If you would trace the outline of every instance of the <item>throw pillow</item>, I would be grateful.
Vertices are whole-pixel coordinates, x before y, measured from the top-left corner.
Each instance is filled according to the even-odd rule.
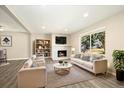
[[[83,55],[82,60],[86,61],[90,61],[90,56],[84,56]]]
[[[77,54],[73,57],[76,58],[80,58],[81,56],[81,54]]]
[[[92,61],[97,60],[104,58],[104,56],[102,55],[92,55],[90,60]]]
[[[28,63],[24,63],[24,68],[28,68]]]
[[[24,67],[24,68],[28,68],[31,67],[32,63],[33,63],[31,59],[29,59],[25,62]]]
[[[37,65],[38,64],[34,63],[30,66],[33,67],[37,67]]]

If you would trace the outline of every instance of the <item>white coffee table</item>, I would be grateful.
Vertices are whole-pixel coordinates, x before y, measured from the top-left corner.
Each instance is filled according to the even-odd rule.
[[[69,73],[72,66],[72,64],[71,63],[63,64],[65,65],[58,63],[56,63],[52,66],[54,66],[54,70],[57,74],[62,75],[68,74]]]

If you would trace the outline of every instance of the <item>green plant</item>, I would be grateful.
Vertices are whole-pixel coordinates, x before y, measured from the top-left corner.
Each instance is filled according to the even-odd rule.
[[[65,61],[63,62],[66,64],[69,62]]]
[[[61,64],[64,62],[61,60],[58,62]]]
[[[120,70],[124,71],[124,50],[114,50],[112,56],[113,56],[113,60],[114,66],[116,70]]]

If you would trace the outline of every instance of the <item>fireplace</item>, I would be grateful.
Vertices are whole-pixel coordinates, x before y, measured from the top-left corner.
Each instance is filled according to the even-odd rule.
[[[59,50],[58,53],[58,57],[66,57],[67,55],[67,50]]]

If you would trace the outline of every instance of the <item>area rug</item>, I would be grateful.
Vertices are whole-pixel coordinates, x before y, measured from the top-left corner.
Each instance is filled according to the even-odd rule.
[[[48,79],[47,86],[46,87],[50,88],[54,88],[63,87],[63,86],[77,83],[83,81],[94,79],[96,77],[91,73],[86,71],[74,65],[73,66],[71,69],[69,74],[65,75],[62,76],[55,73],[53,66],[54,63],[50,63],[48,64],[47,65],[47,75],[48,73],[47,78]]]

